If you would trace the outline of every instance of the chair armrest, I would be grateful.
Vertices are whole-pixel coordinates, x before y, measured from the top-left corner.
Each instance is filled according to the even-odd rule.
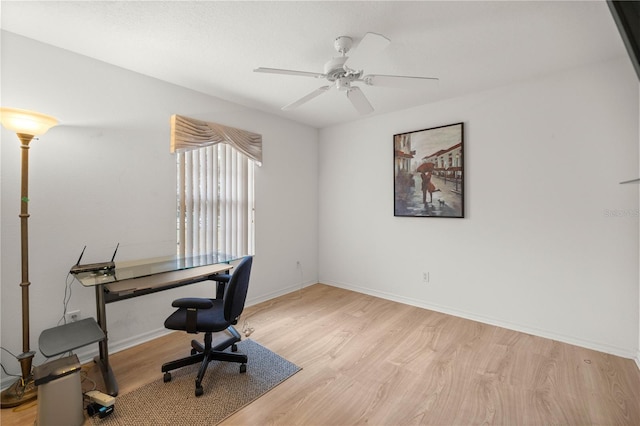
[[[231,275],[232,274],[217,274],[213,276],[212,277],[211,279],[218,282],[227,283],[230,281]]]
[[[173,307],[186,309],[185,330],[189,333],[197,333],[197,326],[198,310],[212,308],[213,304],[212,300],[203,298],[180,298],[182,299],[177,299],[172,302]]]
[[[180,298],[182,299],[177,299],[172,302],[172,306],[177,308],[198,309],[208,309],[213,307],[213,303],[210,299],[200,298]]]
[[[225,289],[229,282],[231,278],[231,274],[216,274],[210,278],[217,283],[216,290],[216,299],[224,299]]]

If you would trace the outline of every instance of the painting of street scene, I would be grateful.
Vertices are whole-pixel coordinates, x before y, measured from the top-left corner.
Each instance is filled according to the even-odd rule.
[[[463,122],[445,126],[394,135],[394,216],[464,218],[464,176],[463,141],[464,137]]]

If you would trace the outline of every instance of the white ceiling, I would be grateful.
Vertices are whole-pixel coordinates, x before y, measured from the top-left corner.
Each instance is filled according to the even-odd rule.
[[[360,118],[342,92],[331,91],[311,101],[294,111],[280,111],[282,107],[323,85],[323,81],[305,77],[254,73],[259,66],[322,72],[324,63],[337,54],[333,46],[334,39],[342,34],[353,37],[355,44],[348,66],[377,74],[394,74],[439,77],[439,81],[414,89],[362,87],[378,114],[393,111],[542,76],[553,72],[626,55],[625,50],[605,1],[470,1],[368,1],[314,2],[232,1],[128,1],[108,2],[86,1],[2,1],[0,6],[2,29],[224,99],[276,114],[319,128]],[[357,58],[357,44],[366,32],[380,33],[392,41],[385,50],[373,56]]]

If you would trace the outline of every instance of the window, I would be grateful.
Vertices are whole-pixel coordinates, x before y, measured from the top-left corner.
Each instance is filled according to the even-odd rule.
[[[233,256],[255,255],[254,208],[254,167],[262,164],[262,135],[223,125],[174,114],[171,118],[171,152],[177,154],[178,207],[177,211],[178,255],[184,257],[219,252]]]
[[[178,255],[183,257],[218,252],[236,256],[255,254],[254,217],[254,161],[227,143],[218,143],[212,145],[177,153],[178,207],[177,211],[178,245]]]

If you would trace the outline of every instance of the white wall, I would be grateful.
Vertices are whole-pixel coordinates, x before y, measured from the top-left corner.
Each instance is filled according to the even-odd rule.
[[[638,176],[638,82],[627,59],[572,70],[540,79],[321,130],[319,149],[320,242],[319,259],[320,281],[326,283],[633,358],[637,354],[639,329],[638,248],[638,190],[618,182]],[[393,134],[464,121],[465,127],[466,219],[393,217]],[[423,285],[422,272],[429,272],[431,282]]]
[[[63,299],[68,270],[76,261],[82,247],[88,245],[82,263],[108,260],[117,242],[121,245],[116,260],[127,260],[174,254],[176,241],[175,220],[176,192],[175,159],[169,152],[169,117],[175,113],[243,128],[263,135],[264,165],[256,171],[256,251],[248,304],[262,301],[317,281],[317,130],[267,114],[246,108],[8,33],[2,32],[1,90],[2,106],[30,109],[56,116],[61,123],[30,145],[30,247],[31,349],[37,351],[39,332],[57,324],[63,310]],[[3,127],[1,150],[2,203],[1,230],[1,345],[16,354],[22,351],[20,320],[20,231],[18,214],[20,209],[20,149],[17,137]],[[108,305],[107,312],[111,348],[117,350],[163,333],[163,320],[171,312],[170,302],[178,295],[204,295],[209,288],[204,284],[191,286]],[[94,291],[74,282],[68,310],[80,309],[83,317],[95,315]],[[2,364],[11,371],[19,374],[18,363],[3,351]],[[86,360],[97,348],[89,347],[78,352]],[[45,360],[39,353],[33,363],[38,364]],[[303,276],[295,265],[298,259],[302,265]]]

